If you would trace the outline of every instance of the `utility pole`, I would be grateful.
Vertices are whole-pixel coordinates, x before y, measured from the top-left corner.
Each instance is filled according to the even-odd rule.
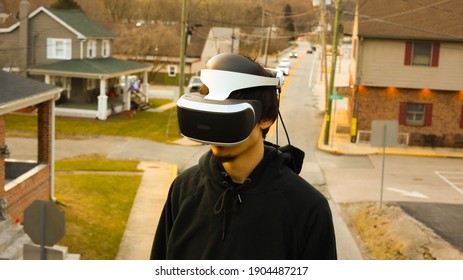
[[[333,94],[336,65],[336,62],[338,53],[339,27],[340,23],[340,19],[342,11],[342,0],[336,0],[336,12],[334,24],[334,29],[332,51],[332,64],[331,69],[329,89],[328,104],[326,120],[325,131],[324,144],[328,146],[330,134],[330,129],[332,114],[332,98],[330,98]]]
[[[265,50],[265,54],[264,52],[265,60],[264,67],[267,67],[268,57],[268,49],[271,36],[272,28],[273,30],[273,26],[274,25],[270,26],[269,25],[266,39]]]
[[[328,100],[329,96],[328,92],[328,78],[327,69],[326,48],[326,29],[325,14],[326,10],[325,5],[325,0],[321,0],[320,3],[321,14],[320,17],[322,28],[321,40],[322,46],[322,52],[321,63],[322,67],[320,75],[320,79],[323,80],[324,77],[325,89],[325,110],[329,109],[328,108]]]
[[[181,40],[180,53],[180,57],[179,90],[179,96],[177,97],[181,97],[184,93],[185,73],[186,46],[187,44],[186,40],[188,23],[187,25],[187,13],[188,3],[187,5],[188,0],[182,0],[182,8],[181,29],[181,34],[180,32]]]
[[[264,21],[265,13],[265,8],[264,1],[266,0],[261,0],[261,34],[263,34],[264,26],[265,19]],[[261,58],[263,45],[263,35],[262,38],[259,39],[259,43],[258,58],[259,59]]]

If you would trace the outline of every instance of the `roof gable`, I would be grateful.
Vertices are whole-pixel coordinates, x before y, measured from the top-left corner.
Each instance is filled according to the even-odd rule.
[[[43,12],[55,20],[60,24],[75,34],[78,38],[82,39],[89,38],[115,38],[114,34],[109,31],[94,21],[92,20],[81,11],[79,10],[68,10],[48,9],[44,7],[40,7],[28,15],[30,20],[31,19],[41,12]],[[20,23],[19,21],[14,24],[8,28],[4,28],[0,29],[0,33],[5,33],[10,32],[19,27]]]
[[[359,10],[359,18],[358,35],[364,37],[412,39],[435,40],[463,41],[463,22],[460,17],[463,13],[463,5],[458,1],[440,1],[430,0],[414,1],[392,0],[369,0],[360,5]]]
[[[48,10],[44,8],[44,11],[48,11],[47,15],[48,14],[72,31],[76,32],[84,37],[91,38],[114,38],[114,34],[113,34],[99,24],[92,20],[81,11],[79,10],[64,10],[52,9]]]
[[[40,7],[28,15],[30,20],[31,19],[41,12],[46,14],[55,20],[60,24],[75,34],[79,39],[94,38],[115,38],[115,35],[102,26],[97,23],[84,14],[81,10],[68,10],[52,9],[48,9],[44,7]],[[20,23],[19,21],[7,28],[0,28],[0,33],[6,33],[10,32],[19,27]]]

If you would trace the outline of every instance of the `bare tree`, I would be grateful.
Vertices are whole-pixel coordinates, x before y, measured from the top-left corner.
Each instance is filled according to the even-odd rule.
[[[107,14],[111,19],[114,22],[121,22],[128,21],[130,22],[132,18],[134,9],[135,9],[136,5],[134,5],[132,1],[120,0],[104,0],[104,5],[106,9]]]

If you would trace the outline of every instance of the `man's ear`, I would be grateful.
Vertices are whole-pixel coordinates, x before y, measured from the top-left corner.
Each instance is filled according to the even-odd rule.
[[[267,129],[268,128],[272,125],[274,121],[270,119],[263,119],[259,121],[258,125],[259,125],[261,130]]]

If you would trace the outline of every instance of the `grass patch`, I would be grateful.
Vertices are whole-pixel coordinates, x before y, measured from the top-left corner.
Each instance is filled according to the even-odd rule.
[[[110,160],[106,159],[104,155],[86,155],[73,158],[56,161],[55,166],[55,171],[59,172],[62,171],[120,171],[130,172],[139,171],[137,168],[139,162],[134,160],[130,161],[122,160]]]
[[[78,135],[95,135],[124,136],[142,138],[158,142],[169,142],[181,138],[178,127],[177,118],[177,112],[174,107],[165,111],[157,113],[144,111],[138,112],[130,118],[127,113],[122,113],[110,116],[106,121],[91,119],[60,117],[56,117],[56,122],[55,130],[58,138],[66,138]],[[5,125],[9,136],[13,135],[22,134],[26,131],[36,135],[37,131],[37,116],[33,114],[7,114],[5,117]]]
[[[150,104],[151,108],[155,108],[174,102],[170,99],[166,99],[152,98],[154,99],[149,99]]]
[[[94,174],[90,173],[80,174],[61,174],[57,172],[55,178],[55,194],[58,201],[58,205],[66,217],[66,235],[58,244],[68,247],[70,252],[81,254],[81,260],[112,260],[116,258],[119,247],[133,203],[135,196],[141,181],[141,175],[120,175],[116,172],[112,174]],[[93,155],[87,157],[58,161],[56,163],[57,171],[67,171],[71,170],[78,171],[100,170],[109,171],[133,171],[138,163],[134,161],[115,161],[103,159],[96,161],[97,156]]]
[[[378,205],[373,203],[356,207],[350,206],[354,209],[349,209],[351,222],[358,234],[365,244],[373,258],[379,260],[403,260],[407,258],[403,253],[405,243],[393,235],[394,228],[391,223],[394,219],[394,217],[390,212],[387,205],[383,205],[384,209],[380,210]]]

